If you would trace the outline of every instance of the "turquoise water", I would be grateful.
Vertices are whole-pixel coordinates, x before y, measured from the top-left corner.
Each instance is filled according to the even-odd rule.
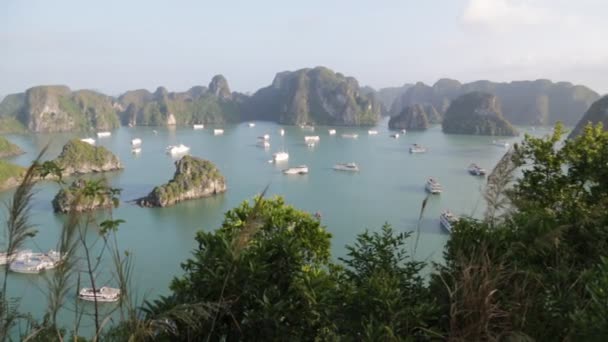
[[[421,234],[415,258],[422,260],[439,261],[448,235],[440,228],[438,217],[441,210],[448,208],[461,215],[480,215],[484,211],[480,193],[484,179],[468,175],[466,169],[472,161],[490,170],[505,152],[504,148],[490,145],[492,137],[444,135],[438,126],[424,132],[409,132],[398,139],[390,139],[385,120],[377,128],[379,135],[369,136],[366,129],[336,127],[337,135],[330,136],[326,127],[318,127],[314,133],[295,127],[285,127],[286,133],[283,138],[278,133],[281,126],[273,123],[257,122],[255,128],[244,124],[225,127],[225,135],[215,137],[210,126],[203,130],[138,127],[115,130],[110,138],[97,139],[99,145],[105,146],[119,156],[125,167],[123,171],[106,174],[112,185],[123,189],[121,205],[113,215],[126,221],[120,228],[118,236],[120,246],[135,255],[134,285],[138,296],[151,298],[168,293],[168,286],[173,276],[181,274],[180,263],[189,257],[195,245],[194,236],[198,230],[213,230],[220,225],[224,212],[253,197],[269,185],[269,195],[282,195],[289,204],[312,213],[321,212],[323,223],[333,235],[332,248],[335,258],[345,254],[344,244],[354,243],[355,235],[367,229],[378,229],[386,221],[399,231],[415,231],[421,204],[425,197],[424,184],[428,176],[437,177],[444,187],[444,193],[430,198],[421,226]],[[216,164],[227,179],[228,191],[216,197],[184,202],[169,208],[141,208],[127,202],[147,194],[153,187],[169,180],[174,172],[174,160],[164,152],[167,145],[181,143],[190,146],[192,155],[210,160]],[[59,188],[51,182],[40,184],[34,205],[33,218],[40,233],[28,244],[32,249],[47,250],[56,246],[64,216],[53,214],[50,201]],[[11,274],[9,278],[10,296],[23,297],[21,308],[40,316],[46,304],[43,276]],[[69,138],[82,135],[58,134],[8,136],[28,153],[11,160],[16,163],[26,166],[42,147],[51,142],[47,157],[54,158]],[[309,165],[310,173],[304,176],[285,176],[280,169],[301,164]],[[357,162],[361,172],[352,174],[333,171],[332,166],[339,162]],[[267,163],[273,152],[286,150],[290,156],[288,163],[277,165]],[[271,149],[256,147],[256,137],[265,133],[270,134]],[[141,155],[131,155],[130,140],[141,137],[143,142]],[[412,143],[424,144],[429,150],[426,154],[409,154],[408,149]],[[304,144],[304,135],[319,135],[321,140],[313,149]],[[341,133],[359,133],[359,139],[343,139]],[[100,268],[99,278],[108,279],[108,266]],[[62,314],[66,323],[70,324],[73,316],[67,311]],[[0,194],[0,200],[9,200],[11,190]],[[506,139],[512,142],[522,139],[518,137]],[[4,211],[0,218],[4,221],[6,215]]]

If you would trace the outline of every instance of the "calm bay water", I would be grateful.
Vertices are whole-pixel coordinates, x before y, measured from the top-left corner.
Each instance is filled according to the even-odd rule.
[[[120,228],[118,235],[120,247],[135,254],[135,274],[133,280],[138,296],[151,298],[168,293],[168,285],[173,277],[182,273],[179,264],[187,258],[196,246],[194,236],[198,230],[214,230],[222,222],[224,212],[253,197],[269,184],[269,195],[282,195],[288,203],[305,211],[322,213],[322,222],[333,235],[332,246],[334,257],[344,256],[344,244],[353,244],[355,235],[367,229],[379,229],[386,221],[399,231],[415,231],[422,201],[425,197],[424,184],[428,176],[437,177],[444,187],[444,193],[430,198],[421,226],[421,233],[416,258],[421,260],[440,261],[447,234],[440,228],[438,217],[442,209],[448,208],[461,215],[481,216],[483,209],[480,192],[485,179],[470,176],[465,169],[473,161],[490,170],[505,152],[504,148],[490,145],[494,138],[443,134],[438,125],[425,132],[409,132],[398,139],[390,139],[385,120],[377,128],[379,135],[369,136],[366,129],[335,127],[338,135],[330,136],[326,127],[318,127],[314,133],[295,127],[284,127],[287,133],[282,138],[278,133],[280,126],[273,123],[257,122],[254,128],[244,124],[225,127],[225,135],[213,136],[212,127],[197,131],[187,128],[119,128],[108,138],[97,139],[98,143],[117,154],[125,167],[123,171],[106,174],[112,185],[123,189],[121,205],[113,215],[126,221]],[[192,155],[210,160],[217,165],[227,179],[228,191],[224,194],[211,198],[188,201],[169,208],[141,208],[126,202],[145,195],[155,186],[164,183],[173,176],[175,160],[164,152],[167,145],[180,143],[190,146]],[[57,185],[49,182],[39,185],[32,217],[40,232],[27,246],[42,251],[55,247],[65,216],[52,213],[51,201],[58,189]],[[21,308],[40,316],[46,304],[43,276],[11,274],[9,278],[10,296],[23,297]],[[40,134],[8,137],[28,153],[10,160],[26,167],[44,145],[51,143],[47,158],[54,158],[69,138],[86,136],[70,134]],[[304,176],[284,176],[280,169],[301,164],[309,165],[310,173]],[[332,171],[332,166],[339,162],[357,162],[361,171],[355,174]],[[288,163],[277,165],[267,163],[273,152],[286,150],[290,156]],[[265,133],[270,134],[271,148],[265,149],[256,146],[256,137]],[[429,150],[427,154],[412,155],[407,150],[412,143],[424,144]],[[141,155],[131,155],[130,140],[141,137],[143,142]],[[316,147],[310,148],[304,144],[304,135],[318,135],[322,138]],[[341,133],[359,133],[359,139],[343,139]],[[12,191],[0,193],[0,200],[9,200]],[[67,310],[63,315],[67,326],[73,317]],[[100,270],[100,278],[107,278],[107,266]],[[506,139],[511,142],[519,141],[519,137]],[[6,213],[2,211],[0,218],[5,221]],[[538,129],[535,134],[547,133]]]

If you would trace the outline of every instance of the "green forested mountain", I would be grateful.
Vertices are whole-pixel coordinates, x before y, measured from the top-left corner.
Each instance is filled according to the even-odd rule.
[[[118,98],[118,106],[122,123],[126,125],[150,125],[154,126],[173,125],[208,124],[218,124],[239,122],[243,103],[245,95],[231,92],[225,77],[218,75],[213,78],[208,87],[199,86],[193,87],[185,92],[169,92],[164,87],[160,87],[153,93],[143,90],[135,90],[126,92]]]
[[[432,87],[420,82],[411,87],[400,97],[395,100],[391,109],[391,115],[398,115],[407,105],[418,104],[428,104],[433,106],[441,113],[445,113],[451,101],[461,95],[475,91],[489,93],[497,96],[501,103],[501,108],[505,118],[514,124],[529,125],[541,125],[552,124],[559,121],[571,126],[576,123],[593,102],[599,98],[598,94],[587,87],[566,82],[559,82],[555,83],[548,80],[522,81],[516,81],[508,83],[501,83],[486,81],[479,81],[463,84],[455,80],[440,79]]]
[[[381,109],[380,104],[373,95],[366,95],[361,92],[357,80],[352,77],[348,77],[324,67],[318,67],[311,69],[303,69],[278,73],[270,86],[258,90],[247,102],[246,111],[247,118],[274,121],[285,124],[303,124],[307,123],[323,125],[373,125],[379,120]]]
[[[444,133],[461,134],[509,136],[517,135],[515,128],[503,117],[498,99],[495,95],[479,92],[473,92],[461,96],[452,101],[445,114],[442,124]]]
[[[114,108],[111,97],[89,90],[72,91],[67,86],[39,86],[28,89],[25,93],[7,95],[0,104],[0,118],[8,125],[6,131],[16,131],[26,129],[35,132],[62,132],[82,130],[109,130],[119,127],[118,117]]]

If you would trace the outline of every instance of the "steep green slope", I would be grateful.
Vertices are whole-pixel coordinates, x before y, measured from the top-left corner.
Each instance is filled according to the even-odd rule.
[[[25,168],[10,163],[0,159],[0,191],[12,187],[17,186],[21,175],[25,172]]]
[[[23,153],[23,151],[16,145],[12,143],[5,138],[1,136],[0,137],[0,158],[10,157],[13,156],[18,155]]]
[[[580,134],[588,123],[596,124],[602,122],[604,130],[608,130],[608,94],[592,104],[582,118],[577,124],[574,130],[570,134],[569,138],[572,138]]]

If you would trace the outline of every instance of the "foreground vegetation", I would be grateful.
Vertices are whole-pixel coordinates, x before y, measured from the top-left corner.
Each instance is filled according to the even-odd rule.
[[[266,199],[264,194],[227,212],[222,226],[211,232],[199,232],[196,237],[198,245],[191,258],[182,264],[183,274],[172,281],[170,296],[137,305],[130,295],[131,256],[121,252],[114,234],[121,221],[111,217],[111,210],[102,215],[71,213],[61,241],[62,251],[67,251],[67,261],[50,276],[48,314],[43,322],[34,322],[21,338],[48,340],[76,339],[80,333],[77,327],[69,331],[55,323],[57,308],[65,305],[67,288],[73,285],[72,255],[79,249],[89,265],[85,273],[94,284],[95,265],[104,255],[92,255],[85,239],[79,238],[95,225],[114,265],[118,286],[124,294],[117,307],[121,318],[110,327],[104,325],[107,320],[97,309],[90,313],[96,328],[91,340],[136,341],[335,340],[407,341],[412,340],[493,341],[502,340],[604,340],[608,333],[608,203],[608,134],[599,126],[587,126],[580,137],[563,142],[563,128],[557,124],[553,135],[543,138],[526,137],[523,143],[506,154],[489,176],[485,196],[488,208],[483,219],[463,218],[456,225],[444,252],[444,261],[440,266],[414,260],[409,247],[416,242],[410,233],[402,233],[387,224],[380,229],[358,235],[343,258],[334,261],[330,253],[331,236],[318,218],[285,204],[281,198]],[[31,235],[26,215],[33,181],[27,176],[13,199],[8,222],[9,252]],[[23,316],[4,288],[2,294],[2,336],[5,341]],[[80,196],[117,195],[117,190],[95,181],[87,181]],[[51,166],[35,164],[27,173],[62,173]]]

